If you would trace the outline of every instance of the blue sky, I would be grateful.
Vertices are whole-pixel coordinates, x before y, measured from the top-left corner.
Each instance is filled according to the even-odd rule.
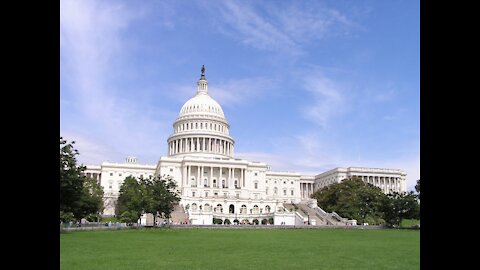
[[[194,95],[202,64],[206,66],[210,95],[220,103],[231,126],[231,134],[235,140],[235,157],[268,163],[273,170],[317,174],[339,166],[360,166],[403,169],[407,172],[407,188],[413,191],[416,180],[420,178],[420,34],[418,1],[211,1],[62,1],[60,28],[60,135],[70,141],[74,140],[80,153],[78,160],[84,164],[98,164],[104,161],[123,162],[126,156],[137,156],[141,163],[156,164],[159,158],[167,154],[166,140],[173,130],[172,126],[184,102]]]

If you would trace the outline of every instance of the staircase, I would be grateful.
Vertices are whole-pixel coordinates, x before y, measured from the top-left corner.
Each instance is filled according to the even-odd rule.
[[[315,220],[317,226],[327,225],[344,226],[347,219],[340,217],[337,213],[333,212],[334,213],[328,213],[323,210],[319,206],[311,207],[307,204],[303,203],[299,203],[292,206],[299,208],[296,210],[301,216],[308,217]],[[286,208],[290,209],[291,205],[285,206]]]
[[[171,213],[171,217],[170,219],[173,224],[189,224],[189,216],[185,211],[182,205],[178,204],[177,204],[174,209],[175,210]]]

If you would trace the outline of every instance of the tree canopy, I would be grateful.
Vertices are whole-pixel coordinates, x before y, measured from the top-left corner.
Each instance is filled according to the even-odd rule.
[[[97,215],[103,209],[103,190],[96,180],[82,175],[86,167],[82,165],[77,165],[77,161],[76,157],[79,153],[78,150],[73,147],[74,141],[69,143],[64,138],[60,137],[60,202],[60,217],[61,221],[79,220],[90,215]]]
[[[177,186],[173,178],[169,177],[168,178],[157,176],[146,179],[142,178],[137,179],[129,175],[122,184],[120,188],[118,200],[117,202],[116,213],[124,222],[136,222],[143,213],[153,213],[155,219],[156,213],[162,214],[164,217],[169,218],[171,213],[173,210],[176,203],[180,200],[180,196],[176,191]]]
[[[374,224],[399,225],[403,218],[419,218],[419,205],[416,196],[413,192],[405,193],[391,193],[387,195],[383,193],[381,189],[370,184],[364,182],[360,179],[354,177],[346,179],[339,183],[335,183],[318,190],[311,197],[317,199],[317,203],[320,207],[329,212],[335,212],[344,217],[351,219],[355,219],[360,223],[366,222],[370,224]]]
[[[341,216],[356,220],[361,223],[366,222],[374,224],[383,222],[382,218],[381,207],[385,195],[381,190],[381,189],[365,182],[358,178],[350,178],[344,180],[340,183],[335,183],[321,189],[314,193],[312,197],[316,199],[319,206],[329,212],[336,212]]]

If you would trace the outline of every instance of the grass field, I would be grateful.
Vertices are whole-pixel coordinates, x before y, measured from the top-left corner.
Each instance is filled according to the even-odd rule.
[[[400,225],[401,227],[405,227],[406,228],[411,227],[415,225],[420,224],[420,220],[414,219],[403,219]]]
[[[61,269],[132,269],[136,270],[147,269],[296,269],[420,269],[420,231],[412,230],[326,229],[172,229],[153,229],[98,231],[83,231],[63,233],[60,236],[60,261]]]

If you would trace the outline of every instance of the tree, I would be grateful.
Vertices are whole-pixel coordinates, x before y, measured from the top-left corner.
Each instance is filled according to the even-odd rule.
[[[88,178],[83,175],[83,173],[86,167],[82,165],[78,166],[76,157],[79,153],[78,150],[73,147],[74,141],[69,143],[60,136],[60,182],[60,219],[63,221],[79,220],[90,215],[96,215],[102,210],[103,204],[102,200],[103,194],[103,190],[94,179]]]
[[[362,223],[366,221],[378,223],[381,221],[382,215],[381,208],[383,200],[385,196],[381,189],[370,184],[365,183],[361,179],[353,177],[344,180],[340,183],[335,183],[317,191],[311,196],[317,200],[317,204],[326,211],[331,212],[335,211],[337,213],[341,216],[356,220]]]
[[[77,211],[83,192],[83,179],[81,174],[85,168],[81,166],[77,166],[77,161],[75,156],[79,154],[77,150],[73,148],[74,141],[69,143],[60,136],[60,208],[61,218],[64,219],[68,217],[75,218],[79,215]]]
[[[174,209],[175,205],[180,201],[180,197],[176,190],[176,184],[172,177],[163,178],[159,176],[151,177],[147,179],[141,178],[137,179],[131,176],[127,176],[120,188],[118,200],[117,201],[116,214],[121,217],[124,222],[136,222],[143,213],[154,213],[154,225],[157,213],[163,214],[165,218],[169,218]]]
[[[83,191],[81,200],[81,204],[80,208],[82,213],[81,214],[82,217],[88,217],[89,221],[94,221],[93,219],[98,220],[100,213],[103,209],[103,194],[104,196],[103,188],[98,184],[97,180],[89,177],[85,177],[84,180]]]
[[[165,177],[156,176],[145,181],[147,188],[149,196],[150,196],[147,205],[146,211],[149,212],[154,213],[154,223],[157,213],[162,214],[162,216],[166,218],[170,218],[176,204],[180,201],[180,197],[176,189],[177,187],[176,183],[173,178],[169,176],[165,178]]]
[[[384,218],[388,226],[399,226],[403,219],[409,218],[418,219],[419,217],[419,210],[420,210],[417,198],[413,191],[406,193],[399,193],[395,192],[388,194],[383,203],[382,209],[384,213]]]
[[[417,182],[416,186],[415,184],[415,189],[418,194],[418,199],[420,199],[420,179],[418,179]]]
[[[119,189],[119,196],[117,200],[116,213],[117,216],[121,217],[122,221],[130,223],[137,222],[142,214],[146,209],[146,200],[147,195],[146,186],[141,184],[141,181],[138,181],[134,176],[127,176]]]

